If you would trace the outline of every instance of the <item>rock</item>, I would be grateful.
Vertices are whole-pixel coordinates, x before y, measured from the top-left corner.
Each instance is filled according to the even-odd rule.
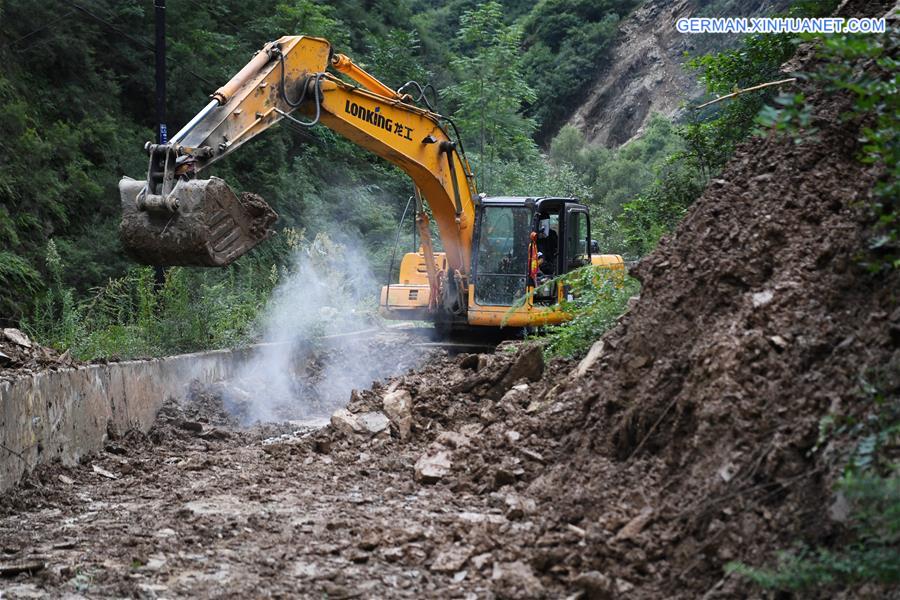
[[[492,587],[495,594],[499,599],[522,600],[537,599],[545,597],[545,591],[542,585],[529,566],[521,561],[507,563],[495,563],[493,568],[492,577],[493,582]]]
[[[479,354],[468,354],[462,356],[458,364],[461,369],[478,370],[479,366]]]
[[[506,377],[512,383],[521,378],[526,378],[531,381],[535,381],[539,380],[543,373],[544,367],[542,348],[537,344],[527,346],[520,351],[517,356]]]
[[[729,461],[729,462],[721,466],[717,471],[717,473],[722,480],[726,483],[730,482],[734,477],[737,473],[739,467],[734,463]]]
[[[532,414],[543,411],[554,403],[554,399],[551,398],[549,394],[542,399],[534,400],[528,405],[526,409],[526,413]],[[559,386],[555,386],[554,389]]]
[[[21,330],[14,328],[3,328],[3,334],[6,339],[20,346],[27,348],[32,348],[32,343],[28,337]]]
[[[197,433],[202,432],[203,428],[203,424],[195,421],[180,420],[176,425],[181,429]]]
[[[212,428],[199,435],[200,438],[207,440],[222,440],[229,439],[232,435],[230,433],[222,429]]]
[[[828,509],[828,513],[831,520],[841,523],[844,523],[848,521],[852,510],[850,503],[842,492],[837,492],[833,497],[833,501]]]
[[[754,308],[758,308],[764,306],[768,304],[772,301],[774,297],[774,293],[770,290],[766,290],[752,294],[752,303]]]
[[[786,348],[789,344],[787,340],[783,337],[779,335],[775,335],[768,338],[771,343],[778,348],[782,350]]]
[[[486,523],[492,525],[501,525],[507,523],[507,519],[503,516],[498,514],[479,513],[471,512],[461,512],[456,514],[456,519],[464,523],[471,524],[479,524]]]
[[[650,358],[644,355],[638,355],[628,360],[627,367],[630,369],[639,369],[649,364],[650,362]]]
[[[475,569],[479,571],[483,569],[492,562],[492,553],[486,552],[487,553],[480,554],[476,556],[471,559],[471,564]]]
[[[525,404],[528,398],[528,393],[529,385],[524,383],[513,386],[501,397],[501,403],[509,402],[512,403]]]
[[[585,600],[610,600],[616,597],[613,580],[609,577],[597,571],[588,571],[579,575],[573,580],[573,584],[584,592],[584,596]]]
[[[390,420],[397,428],[401,439],[406,439],[410,434],[412,422],[412,398],[410,393],[406,390],[396,390],[385,395],[382,402],[382,407],[385,413]]]
[[[357,547],[362,550],[367,551],[372,551],[381,544],[381,538],[376,532],[371,532],[366,535],[358,542]]]
[[[46,563],[42,560],[27,560],[18,562],[6,563],[0,563],[0,577],[12,577],[23,573],[32,574],[46,569]]]
[[[459,427],[459,432],[463,435],[469,437],[473,437],[479,434],[484,428],[482,424],[476,423],[467,423]]]
[[[624,526],[615,536],[612,541],[614,542],[632,539],[638,535],[652,518],[653,514],[653,509],[649,507],[645,507],[641,512]]]
[[[57,358],[57,362],[64,365],[71,366],[73,363],[73,358],[72,360],[70,349],[66,349],[64,353]]]
[[[362,432],[362,427],[358,422],[355,416],[346,409],[339,409],[332,414],[330,421],[331,424],[334,428],[343,433],[349,435]]]
[[[544,460],[543,456],[539,453],[535,451],[525,448],[520,448],[520,452],[526,457],[539,463],[544,464]]]
[[[536,502],[530,498],[524,498],[516,494],[509,494],[503,499],[507,507],[506,517],[510,520],[520,519],[529,514],[533,514],[537,509]]]
[[[75,481],[71,478],[65,475],[60,474],[58,477],[59,481],[67,485],[73,485]]]
[[[360,391],[356,389],[351,390],[350,398],[347,405],[347,409],[352,413],[360,412],[366,405],[365,399]]]
[[[95,464],[96,465],[92,465],[92,471],[104,477],[111,479],[119,479],[118,475],[115,474]]]
[[[165,565],[167,561],[166,557],[161,554],[156,554],[150,556],[147,561],[142,568],[149,571],[158,571],[162,569]]]
[[[428,484],[435,483],[450,473],[452,469],[452,464],[449,450],[442,450],[440,451],[427,453],[420,457],[415,466],[415,478],[417,482]]]
[[[386,430],[388,428],[390,421],[382,412],[372,411],[374,412],[366,412],[355,415],[356,420],[363,430],[369,434],[374,435]]]
[[[429,569],[434,572],[445,573],[455,573],[461,570],[472,554],[472,549],[469,547],[456,545],[438,552]]]
[[[0,366],[7,365],[13,362],[13,358],[8,355],[0,351]]]
[[[521,438],[521,434],[514,430],[509,430],[505,432],[504,436],[510,445],[515,445]]]
[[[580,362],[575,371],[575,377],[583,377],[588,371],[597,361],[603,353],[604,345],[604,341],[596,341],[591,347],[588,353]]]
[[[513,472],[504,468],[498,468],[494,474],[494,489],[498,489],[506,485],[510,485],[515,483],[517,478]]]
[[[470,438],[464,434],[453,431],[444,431],[439,434],[435,441],[435,443],[451,449],[458,449],[470,446],[471,442]]]
[[[485,396],[494,399],[499,399],[509,390],[516,381],[525,378],[531,381],[537,381],[542,375],[544,368],[543,354],[540,345],[530,344],[519,350],[510,366],[502,378],[490,387]]]
[[[294,563],[290,571],[291,575],[303,579],[315,579],[319,574],[319,568],[313,563],[300,560]]]
[[[381,550],[380,554],[382,559],[389,563],[396,562],[404,557],[404,549],[401,547],[389,547]]]

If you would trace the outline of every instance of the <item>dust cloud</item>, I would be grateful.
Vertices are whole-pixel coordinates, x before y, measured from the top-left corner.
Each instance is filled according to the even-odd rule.
[[[365,255],[353,247],[334,243],[327,235],[320,234],[313,241],[297,243],[293,266],[279,274],[279,282],[266,310],[262,326],[263,344],[257,347],[252,358],[222,391],[226,409],[247,425],[257,422],[298,421],[314,424],[328,418],[333,410],[346,404],[353,389],[369,387],[374,382],[416,365],[413,352],[400,341],[383,333],[376,316],[378,286]]]

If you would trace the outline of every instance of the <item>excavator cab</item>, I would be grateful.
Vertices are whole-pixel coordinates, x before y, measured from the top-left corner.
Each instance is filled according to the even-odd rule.
[[[557,323],[567,319],[557,306],[569,292],[558,280],[559,276],[589,264],[603,265],[613,271],[624,273],[624,264],[618,255],[599,255],[590,235],[590,215],[587,207],[569,198],[481,197],[476,201],[471,276],[469,281],[466,320],[468,325],[521,327]],[[401,265],[399,283],[382,288],[382,314],[389,318],[402,319],[428,318],[431,293],[426,275],[426,262],[423,253],[406,254]],[[436,271],[447,272],[445,253],[435,253]]]
[[[473,258],[474,300],[478,306],[511,306],[533,288],[532,304],[553,305],[559,301],[558,285],[553,281],[559,276],[590,262],[589,217],[587,208],[572,198],[483,198],[476,229],[476,250]]]

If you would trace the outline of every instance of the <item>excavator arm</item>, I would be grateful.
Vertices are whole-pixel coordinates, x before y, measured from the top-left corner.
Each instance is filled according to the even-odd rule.
[[[469,166],[444,126],[445,119],[431,110],[414,105],[410,97],[396,93],[341,54],[335,54],[326,39],[288,35],[266,45],[228,83],[213,93],[211,102],[165,145],[146,145],[151,159],[146,182],[124,179],[120,184],[123,206],[121,236],[126,246],[140,260],[157,264],[195,264],[220,266],[231,262],[263,239],[275,213],[251,194],[239,198],[219,179],[198,180],[196,175],[281,120],[288,119],[301,126],[324,125],[353,142],[396,165],[408,174],[432,210],[446,256],[450,284],[465,287],[470,267],[476,191]]]

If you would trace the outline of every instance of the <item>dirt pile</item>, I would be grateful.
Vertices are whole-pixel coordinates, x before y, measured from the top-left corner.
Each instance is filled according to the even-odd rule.
[[[633,272],[643,283],[640,300],[604,340],[604,352],[587,377],[568,387],[560,397],[580,401],[585,422],[565,437],[563,445],[570,457],[533,483],[530,490],[588,532],[585,567],[635,584],[634,597],[737,597],[747,584],[722,570],[729,560],[771,565],[777,550],[802,539],[811,544],[840,544],[847,515],[830,489],[841,468],[845,441],[838,435],[819,437],[826,415],[863,416],[875,408],[868,384],[888,399],[900,395],[900,276],[873,276],[862,263],[872,228],[865,207],[879,171],[859,162],[858,123],[842,119],[852,100],[803,83],[801,88],[814,110],[818,138],[798,143],[784,136],[750,140],[740,148],[720,178],[713,181],[673,235]],[[870,14],[881,15],[887,7],[869,3]],[[629,539],[624,549],[615,540]]]
[[[20,330],[13,328],[0,329],[0,381],[7,380],[12,380],[18,377],[45,370],[55,370],[75,366],[76,362],[67,351],[61,354],[51,348],[45,347],[33,341]]]

